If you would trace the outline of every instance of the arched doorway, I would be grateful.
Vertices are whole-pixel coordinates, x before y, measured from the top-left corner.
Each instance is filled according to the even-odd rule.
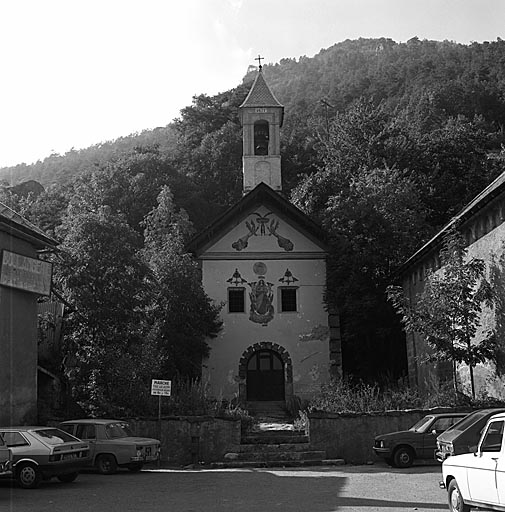
[[[247,401],[280,401],[285,399],[285,391],[284,384],[285,380],[284,371],[284,365],[280,356],[272,350],[259,350],[250,357],[247,366],[247,373],[246,377],[247,385]]]
[[[267,341],[263,341],[250,346],[242,355],[239,362],[239,398],[242,403],[249,401],[289,401],[293,395],[293,368],[291,359],[288,352],[278,344]]]

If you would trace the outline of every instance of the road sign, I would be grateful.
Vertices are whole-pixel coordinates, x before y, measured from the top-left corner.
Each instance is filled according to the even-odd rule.
[[[171,396],[171,380],[162,380],[152,379],[151,395],[166,396]]]

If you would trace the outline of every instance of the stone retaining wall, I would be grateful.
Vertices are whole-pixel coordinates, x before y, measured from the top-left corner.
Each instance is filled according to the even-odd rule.
[[[240,443],[241,429],[240,420],[233,420],[203,416],[182,416],[178,417],[162,417],[160,421],[155,420],[133,419],[127,420],[136,434],[148,437],[152,437],[161,440],[161,456],[162,462],[182,466],[201,462],[206,463],[224,460],[224,455],[229,452],[235,452]]]
[[[224,461],[227,453],[238,452],[241,439],[241,420],[235,420],[205,416],[181,416],[177,417],[162,417],[160,421],[153,419],[127,419],[136,434],[161,440],[162,453],[161,462],[179,466],[184,466],[189,464],[219,462]],[[454,409],[439,408],[426,410],[390,411],[382,413],[354,414],[310,413],[308,431],[312,450],[325,450],[327,459],[344,459],[346,463],[361,464],[378,460],[372,449],[375,436],[380,434],[408,429],[426,414],[456,411]],[[457,409],[464,412],[472,412],[469,410]]]
[[[383,413],[355,414],[309,413],[309,432],[311,446],[317,450],[326,450],[327,459],[343,458],[346,463],[361,464],[378,460],[373,450],[374,439],[377,435],[395,431],[406,430],[427,414],[434,413],[451,412],[456,409],[439,408],[428,410],[388,411]]]

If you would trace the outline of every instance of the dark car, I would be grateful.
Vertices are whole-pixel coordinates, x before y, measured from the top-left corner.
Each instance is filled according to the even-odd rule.
[[[160,455],[160,441],[156,439],[136,436],[126,421],[112,419],[80,419],[65,421],[58,426],[69,433],[89,443],[90,451],[89,466],[95,467],[101,474],[114,474],[118,467],[123,467],[133,472],[140,471],[144,464],[157,461]]]
[[[482,431],[490,417],[501,412],[505,412],[504,408],[491,408],[489,409],[483,409],[475,411],[438,436],[435,457],[439,462],[443,462],[448,456],[472,452],[470,451],[477,446]]]
[[[375,437],[373,449],[377,456],[384,458],[387,463],[395,467],[411,467],[415,459],[432,459],[436,444],[437,436],[466,416],[468,413],[438,413],[427,415],[407,430],[384,434]]]
[[[38,487],[41,481],[56,477],[61,481],[69,483],[77,478],[79,470],[86,465],[89,454],[89,445],[69,434],[57,428],[40,426],[15,426],[11,427],[0,427],[0,434],[11,451],[12,455],[12,475],[20,486],[29,489]]]

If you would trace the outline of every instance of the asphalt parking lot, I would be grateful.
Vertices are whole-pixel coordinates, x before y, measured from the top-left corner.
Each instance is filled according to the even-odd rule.
[[[299,468],[203,470],[148,469],[136,474],[124,472],[109,476],[83,472],[74,483],[65,484],[54,479],[33,490],[20,489],[9,481],[0,481],[0,511],[5,512],[138,512],[199,512],[224,511],[243,512],[294,511],[327,512],[417,511],[422,512],[447,510],[446,493],[438,487],[440,465],[418,465],[408,469],[394,469],[380,463],[373,465]]]

